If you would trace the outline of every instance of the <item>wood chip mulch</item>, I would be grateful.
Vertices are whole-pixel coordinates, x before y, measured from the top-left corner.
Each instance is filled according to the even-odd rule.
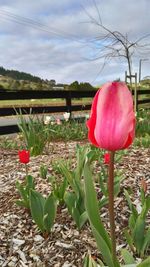
[[[18,152],[14,150],[9,150],[1,149],[0,158],[0,266],[39,267],[83,267],[83,258],[89,249],[95,258],[101,256],[96,248],[96,244],[92,236],[88,223],[80,232],[76,227],[65,206],[58,210],[55,223],[49,236],[44,238],[32,220],[30,214],[23,208],[18,207],[15,203],[15,199],[19,197],[15,185],[16,180],[23,181],[25,174],[24,165],[20,164],[18,160]],[[120,162],[116,164],[116,168],[123,170],[125,177],[121,185],[121,190],[115,202],[116,222],[116,231],[118,246],[118,251],[122,246],[126,246],[125,240],[121,234],[122,230],[127,224],[127,219],[129,214],[129,210],[122,190],[130,188],[134,191],[133,201],[135,205],[139,206],[139,191],[141,187],[141,181],[144,179],[147,184],[147,194],[150,194],[150,149],[142,148],[135,148],[131,147]],[[51,144],[49,153],[35,157],[32,157],[30,163],[28,164],[29,174],[33,175],[36,181],[36,189],[44,194],[48,194],[50,189],[48,182],[40,177],[39,170],[41,164],[46,164],[51,174],[52,168],[51,164],[52,160],[56,160],[62,158],[66,159],[75,157],[75,147],[77,143],[83,146],[85,142],[69,142],[65,144],[61,142]],[[108,211],[106,207],[102,215],[104,221],[108,226]],[[149,220],[150,222],[150,213]]]

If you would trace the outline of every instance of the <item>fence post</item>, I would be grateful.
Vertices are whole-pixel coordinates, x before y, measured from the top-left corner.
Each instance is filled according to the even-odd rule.
[[[71,93],[69,90],[66,97],[66,102],[67,112],[70,113],[70,119],[71,117],[72,108],[71,99]]]
[[[127,75],[127,71],[125,71],[125,80],[126,84],[129,77],[130,81],[131,82],[132,77],[133,78],[135,79],[134,88],[134,108],[135,114],[138,110],[138,99],[137,84],[137,73],[134,74],[136,75]],[[131,83],[130,83],[131,89],[132,91],[132,83]]]
[[[135,78],[134,91],[134,106],[135,114],[138,110],[138,100],[137,87],[137,73],[135,73]]]

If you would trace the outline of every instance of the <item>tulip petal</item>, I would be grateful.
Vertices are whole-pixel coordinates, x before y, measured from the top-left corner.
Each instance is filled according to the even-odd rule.
[[[96,111],[98,96],[100,91],[97,91],[97,92],[93,100],[91,110],[90,118],[86,123],[87,126],[89,131],[88,132],[88,138],[91,143],[98,147],[99,147],[99,145],[96,140],[94,135],[94,131],[96,122]]]
[[[111,83],[108,83],[104,85],[97,96],[96,105],[94,109],[96,108],[96,124],[94,120],[94,124],[92,131],[92,135],[94,130],[94,136],[97,144],[102,148],[113,151],[117,150],[122,149],[126,147],[132,143],[134,135],[134,129],[133,120],[134,122],[133,101],[132,96],[130,92],[125,84],[120,82],[115,82]],[[94,119],[95,118],[93,114]]]

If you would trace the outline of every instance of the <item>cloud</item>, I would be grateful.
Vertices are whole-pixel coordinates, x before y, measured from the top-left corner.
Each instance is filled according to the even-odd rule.
[[[124,79],[124,73],[127,68],[127,64],[124,60],[112,59],[108,61],[106,66],[101,73],[100,71],[103,65],[103,58],[92,62],[90,59],[100,52],[98,50],[102,43],[92,43],[93,38],[98,37],[101,33],[101,28],[90,20],[95,19],[99,20],[99,14],[105,26],[113,30],[117,30],[125,34],[127,33],[131,41],[134,41],[145,34],[150,33],[150,25],[149,18],[150,2],[147,0],[138,1],[134,0],[129,0],[125,1],[121,0],[106,0],[97,1],[97,9],[92,0],[83,0],[81,5],[81,0],[54,0],[23,1],[17,0],[0,0],[0,64],[6,68],[29,72],[46,79],[54,79],[58,82],[70,83],[75,80],[82,81],[87,81],[95,84],[104,81],[119,78]],[[137,58],[133,58],[133,64],[134,71],[138,71],[140,58],[149,56],[147,52],[145,55],[139,54]],[[143,76],[149,75],[150,61],[142,61],[142,72]],[[96,12],[98,7],[100,13]],[[150,38],[146,41],[150,42]]]

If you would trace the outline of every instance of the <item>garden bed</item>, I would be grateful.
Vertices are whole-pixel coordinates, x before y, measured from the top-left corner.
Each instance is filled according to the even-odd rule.
[[[43,237],[31,218],[29,212],[23,208],[19,207],[15,204],[15,199],[19,198],[15,185],[16,180],[23,181],[25,174],[24,164],[19,163],[17,150],[13,150],[1,149],[0,170],[0,243],[1,250],[0,259],[0,266],[18,266],[22,267],[37,266],[45,267],[49,266],[54,267],[82,267],[85,254],[90,251],[95,259],[100,256],[88,224],[87,224],[79,231],[69,214],[65,206],[58,207],[56,220],[51,232],[48,237]],[[131,147],[123,157],[122,161],[117,164],[116,168],[124,170],[125,178],[121,185],[121,190],[115,202],[116,220],[117,244],[120,245],[116,248],[119,250],[121,246],[126,247],[125,239],[119,234],[127,224],[129,213],[129,209],[125,200],[123,192],[124,188],[131,188],[134,192],[134,197],[133,202],[138,206],[139,191],[141,187],[141,182],[144,178],[147,184],[147,193],[150,193],[150,150],[147,148],[135,148]],[[50,187],[47,180],[40,178],[39,169],[41,164],[46,164],[48,167],[49,175],[53,173],[51,161],[62,159],[71,159],[74,163],[75,153],[75,148],[76,144],[84,145],[87,141],[81,142],[70,141],[66,143],[62,142],[56,142],[50,143],[48,154],[44,154],[36,157],[32,157],[28,165],[28,172],[35,178],[36,184],[36,189],[46,195],[50,192]],[[107,207],[105,207],[102,214],[103,220],[108,227],[108,214]],[[150,222],[150,213],[148,219]]]

